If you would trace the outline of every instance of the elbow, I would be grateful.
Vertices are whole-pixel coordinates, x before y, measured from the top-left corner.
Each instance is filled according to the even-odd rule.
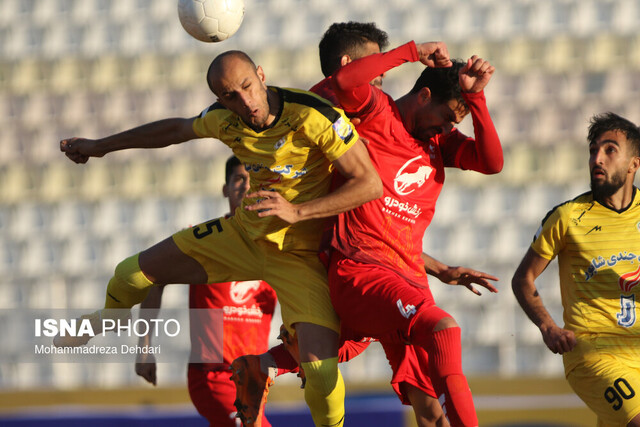
[[[504,162],[503,158],[501,156],[501,158],[487,165],[487,174],[492,175],[490,174],[495,174],[499,173],[503,170]]]

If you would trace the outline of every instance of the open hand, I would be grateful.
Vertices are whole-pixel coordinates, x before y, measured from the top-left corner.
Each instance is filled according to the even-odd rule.
[[[480,291],[472,285],[475,284],[485,288],[493,293],[497,293],[498,289],[493,286],[489,280],[495,281],[500,280],[496,277],[486,273],[477,271],[469,268],[456,266],[457,267],[450,267],[446,270],[438,275],[438,279],[444,283],[452,285],[460,285],[465,287],[475,294],[477,295],[481,295]]]
[[[144,378],[148,382],[156,386],[157,384],[157,367],[155,357],[153,354],[141,354],[143,353],[137,355],[135,369],[136,374]]]
[[[245,198],[259,198],[256,202],[245,207],[248,211],[257,211],[258,217],[276,216],[290,224],[294,224],[300,220],[300,217],[298,207],[288,201],[279,193],[275,191],[265,190],[260,190],[255,192],[247,194]]]

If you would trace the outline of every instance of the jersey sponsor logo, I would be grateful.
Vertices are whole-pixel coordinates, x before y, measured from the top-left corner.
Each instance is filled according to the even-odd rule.
[[[349,122],[346,121],[343,117],[339,117],[336,121],[333,122],[332,126],[334,130],[341,140],[348,142],[351,138],[353,134],[353,130]]]
[[[423,186],[434,170],[431,166],[425,165],[420,165],[417,169],[410,172],[406,170],[412,163],[422,158],[422,156],[418,156],[406,162],[398,171],[394,180],[394,188],[397,194],[402,195],[406,195],[410,194],[419,188]]]
[[[242,304],[248,301],[255,293],[260,287],[261,282],[256,280],[252,281],[235,281],[231,282],[230,289],[230,296],[233,302],[237,304]]]
[[[619,278],[619,283],[620,289],[624,292],[630,292],[634,287],[640,283],[640,265],[635,271],[623,274]]]
[[[636,260],[640,261],[640,255],[637,255],[632,252],[622,251],[617,254],[613,254],[609,257],[606,258],[602,256],[597,257],[592,259],[585,275],[585,280],[587,281],[597,274],[598,270],[606,266],[612,267],[623,261],[629,261],[632,263]]]
[[[414,305],[408,303],[405,307],[400,299],[398,299],[397,302],[397,306],[399,310],[403,317],[407,318],[407,319],[416,313],[416,309]]]
[[[592,228],[586,233],[587,235],[591,233],[591,232],[598,231],[602,231],[602,227],[598,225],[597,225]]]
[[[274,144],[274,150],[276,150],[276,151],[284,145],[286,141],[286,140],[284,137],[280,139]]]
[[[634,325],[636,320],[635,299],[635,293],[630,295],[620,295],[620,304],[621,308],[620,312],[616,314],[617,321],[618,325],[625,327],[630,327]]]
[[[281,176],[291,179],[296,179],[302,177],[308,173],[306,166],[299,170],[294,169],[294,165],[290,164],[280,165],[270,168],[261,163],[258,164],[245,164],[245,168],[249,173],[253,172],[257,173],[264,169],[266,169]],[[280,182],[282,179],[274,178],[270,178],[265,182],[275,183]]]
[[[399,212],[400,213],[406,213],[416,218],[420,216],[421,212],[421,208],[416,204],[411,205],[408,203],[404,203],[396,199],[389,196],[385,196],[384,199],[385,206],[386,206]]]

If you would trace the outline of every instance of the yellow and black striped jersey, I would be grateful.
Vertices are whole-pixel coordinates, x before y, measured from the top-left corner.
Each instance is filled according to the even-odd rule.
[[[230,147],[250,174],[250,191],[265,189],[279,192],[285,199],[293,203],[300,203],[318,198],[328,193],[331,180],[332,162],[342,156],[358,139],[357,132],[342,110],[333,107],[327,100],[307,91],[269,87],[268,90],[279,92],[281,103],[279,113],[271,126],[259,132],[248,127],[239,116],[217,103],[204,110],[200,116],[194,120],[193,129],[198,136],[217,138]],[[310,220],[291,225],[274,216],[259,218],[256,212],[243,209],[246,204],[256,201],[245,200],[234,216],[253,240],[263,239],[278,245],[281,250],[318,250],[324,220]]]
[[[591,191],[554,208],[544,219],[532,245],[533,250],[544,258],[550,260],[558,255],[558,260],[565,327],[585,339],[589,339],[596,348],[609,348],[614,352],[637,352],[640,356],[640,324],[637,320],[636,301],[640,293],[640,193],[634,186],[632,202],[625,210],[617,211],[602,205],[593,199]],[[565,364],[571,364],[572,352],[565,354]]]

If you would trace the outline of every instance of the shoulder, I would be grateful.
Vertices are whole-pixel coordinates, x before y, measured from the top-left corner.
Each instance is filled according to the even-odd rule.
[[[331,104],[331,102],[312,92],[297,89],[285,88],[279,88],[280,93],[284,102],[293,110],[299,113],[316,117],[327,120],[332,123],[338,121],[341,116],[340,112]]]
[[[552,219],[556,221],[571,218],[575,212],[583,212],[592,208],[594,204],[592,194],[590,191],[581,194],[576,197],[555,206],[550,210],[542,220],[542,224],[544,224]]]
[[[202,118],[208,115],[209,114],[216,114],[221,115],[226,114],[230,114],[232,113],[228,110],[218,102],[215,102],[203,110],[198,117]]]

